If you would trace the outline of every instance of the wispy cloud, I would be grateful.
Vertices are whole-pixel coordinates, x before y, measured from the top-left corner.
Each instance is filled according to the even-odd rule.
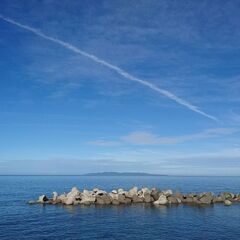
[[[218,120],[213,116],[208,114],[201,110],[196,106],[185,100],[164,89],[160,88],[156,85],[147,81],[134,76],[120,68],[106,61],[101,59],[94,55],[88,53],[82,50],[77,47],[70,44],[61,40],[47,35],[38,30],[27,25],[22,24],[4,16],[0,15],[0,18],[7,22],[26,30],[31,32],[45,39],[55,43],[62,46],[63,47],[69,49],[69,50],[87,58],[92,60],[97,63],[102,65],[114,71],[126,79],[136,82],[146,87],[151,89],[156,92],[164,96],[193,111],[208,118],[214,120]]]
[[[117,141],[113,141],[101,140],[98,140],[94,141],[90,141],[86,143],[88,144],[98,146],[107,146],[105,147],[113,146],[117,146],[121,145],[121,142]]]
[[[186,142],[199,140],[204,139],[215,138],[219,137],[233,134],[239,132],[239,129],[233,128],[214,128],[212,129],[207,129],[201,132],[193,134],[176,136],[159,136],[150,132],[144,131],[138,131],[132,132],[125,136],[120,137],[118,141],[110,141],[102,140],[92,141],[88,142],[88,144],[101,146],[116,146],[125,144],[142,145],[161,145],[176,144]]]
[[[225,135],[229,135],[234,133],[238,131],[237,129],[231,128],[217,128],[213,129],[208,129],[198,133],[173,137],[163,137],[147,132],[134,132],[129,134],[129,135],[122,137],[122,140],[128,143],[135,144],[140,145],[138,144],[145,145],[149,145],[170,144],[174,144],[196,140],[211,138],[217,137]]]

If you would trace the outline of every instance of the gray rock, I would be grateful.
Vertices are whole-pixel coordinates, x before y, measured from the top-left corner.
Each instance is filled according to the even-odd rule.
[[[151,196],[150,192],[146,191],[143,193],[143,198],[144,202],[149,203],[154,201],[153,197]]]
[[[75,196],[75,197],[80,195],[80,191],[75,187],[73,187],[71,191],[67,194],[67,198],[71,196],[71,197],[74,196]]]
[[[132,202],[135,203],[142,203],[143,201],[144,200],[137,195],[133,195],[132,198]]]
[[[94,193],[95,191],[95,193],[99,191],[99,189],[98,188],[94,188],[93,191]]]
[[[84,195],[84,192],[81,196],[81,200],[80,203],[83,204],[87,205],[95,203],[96,199],[96,196],[89,193],[87,194],[86,192]]]
[[[194,201],[193,202],[193,197],[183,197],[182,202],[185,203],[193,203]]]
[[[70,192],[69,192],[64,200],[64,203],[67,205],[73,205],[75,201],[80,201],[80,194],[81,194],[79,190],[75,187],[74,186]]]
[[[73,205],[73,204],[76,200],[74,195],[71,195],[67,197],[64,203],[67,205]]]
[[[213,194],[211,193],[203,193],[205,194],[201,194],[199,200],[201,204],[211,204],[213,201]]]
[[[125,204],[129,201],[127,201],[125,195],[121,194],[118,194],[118,198],[116,199],[120,202],[119,203]]]
[[[169,203],[173,204],[177,204],[181,203],[181,200],[177,198],[174,196],[170,196],[168,197],[167,198]],[[179,200],[180,200],[180,201],[179,202]]]
[[[43,195],[39,196],[38,202],[41,203],[45,203],[49,200],[48,199],[46,195]]]
[[[160,191],[155,188],[153,188],[151,192],[151,196],[153,197],[154,201],[158,200],[158,199],[160,195]]]
[[[98,190],[98,191],[94,193],[97,195],[98,195],[102,196],[107,194],[107,192],[102,190]]]
[[[133,195],[137,195],[138,191],[138,188],[136,187],[134,187],[128,191],[129,196],[132,197]]]
[[[53,192],[53,201],[57,201],[58,199],[58,193],[57,192]]]
[[[96,202],[97,204],[106,205],[111,204],[112,200],[110,196],[106,194],[102,195],[97,195],[96,198]]]
[[[223,202],[224,201],[221,196],[216,196],[213,198],[213,202],[216,203]]]
[[[124,194],[126,192],[121,188],[119,189],[118,190],[119,195],[120,194]]]
[[[118,200],[114,199],[112,201],[113,206],[114,205],[119,205],[120,204]]]
[[[141,193],[142,191],[143,196],[145,194],[151,194],[151,190],[147,188],[142,188]]]
[[[172,190],[166,190],[161,192],[163,193],[162,194],[168,197],[169,196],[173,195],[173,194]]]
[[[182,202],[183,198],[183,194],[179,192],[177,192],[173,195]]]
[[[211,204],[212,202],[212,198],[206,197],[201,198],[199,201],[201,204]]]
[[[58,201],[62,202],[63,203],[66,201],[67,197],[67,195],[65,193],[58,196]]]
[[[125,199],[125,204],[130,204],[132,201],[132,199],[127,197]]]
[[[229,200],[225,200],[224,203],[225,206],[229,206],[232,205],[232,202]]]
[[[229,192],[224,192],[219,195],[221,196],[223,200],[230,200],[230,202],[232,198],[233,199],[234,198],[234,194]]]
[[[159,205],[165,205],[169,202],[168,201],[166,196],[162,194],[163,195],[160,195],[159,199],[156,201],[154,201],[154,204]]]

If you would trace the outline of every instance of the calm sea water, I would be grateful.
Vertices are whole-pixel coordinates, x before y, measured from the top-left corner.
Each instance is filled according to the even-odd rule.
[[[139,239],[185,239],[205,239],[218,240],[223,239],[240,240],[240,204],[235,204],[229,207],[218,204],[205,207],[192,207],[184,205],[168,207],[163,206],[158,208],[149,206],[143,204],[128,206],[95,206],[87,207],[77,206],[73,207],[53,206],[31,205],[25,203],[31,199],[37,199],[39,195],[47,193],[51,196],[52,191],[56,191],[60,192],[69,191],[74,185],[81,189],[86,188],[90,189],[96,187],[102,188],[106,190],[122,187],[126,189],[137,186],[157,187],[161,189],[171,189],[186,192],[191,192],[212,191],[216,193],[223,191],[230,191],[236,193],[240,193],[240,177],[93,177],[70,176],[0,176],[0,240],[9,239],[9,240],[20,239]]]

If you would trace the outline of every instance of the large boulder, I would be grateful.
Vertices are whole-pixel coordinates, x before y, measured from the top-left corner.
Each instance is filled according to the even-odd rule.
[[[77,196],[80,195],[80,191],[75,187],[73,187],[69,193],[68,192],[67,197],[73,196]]]
[[[213,202],[213,198],[214,198],[212,193],[208,192],[206,193],[200,194],[199,196],[199,200],[201,204],[211,204]]]
[[[220,196],[214,196],[213,201],[213,203],[219,203],[224,201],[224,199]]]
[[[81,200],[80,203],[83,204],[87,205],[95,203],[96,199],[96,197],[92,192],[92,195],[89,191],[88,194],[86,191],[85,193],[83,192],[81,196]]]
[[[96,203],[102,205],[106,205],[111,204],[112,200],[110,196],[108,194],[105,194],[101,195],[97,195],[96,198]]]
[[[81,194],[79,190],[75,187],[73,187],[71,191],[68,193],[64,202],[67,205],[73,205],[74,203],[74,202],[78,201],[78,203],[81,199],[80,194]]]
[[[166,196],[162,194],[162,196],[161,194],[159,198],[156,202],[155,200],[154,203],[156,205],[165,205],[169,202],[168,201]]]
[[[38,202],[41,203],[45,203],[49,200],[46,195],[41,195],[40,197],[39,195]]]
[[[179,192],[176,192],[174,195],[175,197],[181,201],[183,200],[183,194]]]
[[[144,195],[146,193],[151,194],[151,190],[147,188],[142,188],[142,190],[141,190]]]
[[[135,203],[142,203],[143,201],[143,199],[139,197],[139,196],[135,194],[135,195],[132,196],[132,202]]]
[[[153,197],[154,201],[158,200],[161,193],[160,191],[155,188],[154,187],[151,191],[151,196]]]
[[[72,195],[71,197],[71,195],[67,197],[64,203],[67,205],[73,205],[76,199],[75,200],[75,196]]]
[[[167,197],[173,195],[173,194],[172,190],[164,190],[166,191],[162,191],[162,194],[166,196]]]
[[[67,197],[68,196],[64,193],[58,196],[58,201],[62,202],[63,203],[66,201]]]
[[[134,197],[132,196],[137,195],[138,191],[138,188],[136,187],[134,187],[128,191],[128,194],[130,197]]]
[[[58,199],[58,193],[57,192],[53,192],[53,201],[57,201]]]
[[[119,205],[120,204],[118,200],[114,199],[112,201],[112,205]]]
[[[119,188],[117,192],[119,193],[117,194],[124,194],[125,193],[124,189],[120,188],[120,190]]]
[[[201,204],[211,204],[213,200],[213,198],[208,196],[207,196],[200,198],[199,201]]]
[[[183,196],[182,201],[184,203],[193,203],[194,202],[194,198],[192,197],[187,196]]]
[[[118,199],[119,203],[126,204],[129,202],[125,196],[124,194],[117,194],[118,198],[117,196],[117,201]]]
[[[110,196],[112,200],[118,200],[118,194],[116,193],[111,193],[113,192],[109,193],[109,197]]]
[[[231,201],[234,197],[235,195],[232,193],[228,192],[224,192],[220,194],[220,195],[223,200],[230,200]]]
[[[181,199],[178,198],[174,196],[170,196],[168,197],[167,198],[168,202],[172,204],[177,204],[181,203]]]
[[[225,207],[226,206],[228,206],[232,205],[232,202],[230,200],[226,199],[224,202]]]
[[[193,203],[196,204],[203,204],[205,203],[200,201],[198,196],[195,197],[191,198]],[[204,202],[204,199],[203,200]]]
[[[144,202],[149,203],[153,202],[154,200],[150,193],[151,192],[147,192],[147,191],[143,193],[143,198]]]
[[[107,194],[107,192],[102,190],[97,190],[99,191],[95,192],[95,196],[96,195],[102,196]]]
[[[117,193],[111,193],[109,194],[112,200],[112,203],[113,205],[126,204],[130,202],[131,202],[131,198],[130,198],[125,195],[126,194],[122,192],[121,194]]]

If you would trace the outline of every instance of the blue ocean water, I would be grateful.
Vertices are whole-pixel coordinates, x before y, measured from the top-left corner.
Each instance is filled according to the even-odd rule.
[[[75,185],[80,189],[86,188],[89,189],[96,187],[111,190],[115,188],[123,188],[128,189],[133,186],[144,187],[157,187],[161,189],[171,189],[183,192],[196,192],[211,191],[217,193],[223,191],[228,191],[236,193],[240,193],[240,177],[124,177],[56,176],[0,176],[0,240],[29,239],[139,239],[166,239],[170,240],[187,239],[204,239],[219,240],[223,239],[240,240],[240,204],[234,204],[229,207],[225,207],[221,204],[217,204],[203,207],[194,207],[185,205],[166,207],[154,207],[142,204],[127,206],[89,206],[91,207],[77,206],[29,205],[25,203],[31,199],[37,199],[39,195],[47,193],[50,197],[53,191],[61,192],[68,191]]]

